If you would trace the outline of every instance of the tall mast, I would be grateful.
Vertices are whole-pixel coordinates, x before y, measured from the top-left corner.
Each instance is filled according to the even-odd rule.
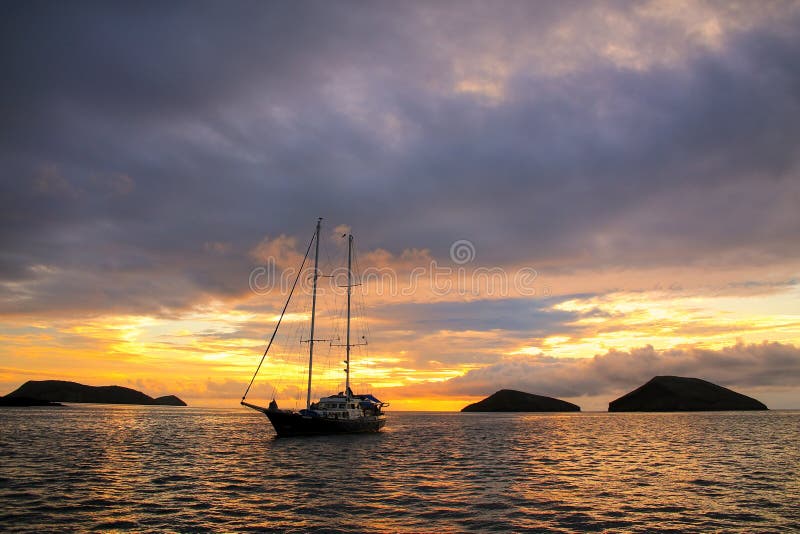
[[[351,343],[350,345],[351,307],[352,277],[352,250],[353,238],[352,234],[348,234],[348,257],[347,280],[347,320],[346,343],[346,382],[345,395],[349,400],[350,394],[350,355]]]
[[[242,404],[246,404],[244,401],[251,388],[258,373],[274,341],[293,294],[304,268],[316,236],[316,230],[309,243],[303,259],[280,315],[277,322],[274,330],[260,361],[252,378],[242,398]]]
[[[307,405],[306,409],[310,409],[311,401],[311,388],[314,340],[315,318],[316,297],[317,289],[317,284],[319,273],[318,269],[320,229],[322,217],[320,217],[317,222],[315,234],[315,252],[312,295],[312,304],[310,330],[309,345],[308,387],[307,390]]]

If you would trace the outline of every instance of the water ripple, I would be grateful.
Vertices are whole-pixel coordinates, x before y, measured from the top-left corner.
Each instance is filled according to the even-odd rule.
[[[276,439],[265,417],[247,411],[188,408],[74,405],[67,409],[7,409],[0,412],[0,522],[5,530],[27,532],[78,530],[155,532],[166,531],[407,532],[520,531],[564,532],[585,531],[629,531],[633,532],[703,530],[783,532],[800,529],[800,481],[795,473],[800,462],[800,412],[673,414],[510,414],[392,413],[387,430],[378,435],[320,437],[309,439]]]

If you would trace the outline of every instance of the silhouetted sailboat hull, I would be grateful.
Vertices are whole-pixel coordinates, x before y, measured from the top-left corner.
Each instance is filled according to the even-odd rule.
[[[342,433],[362,433],[379,432],[386,422],[385,417],[363,418],[350,420],[344,419],[335,419],[306,415],[295,412],[271,411],[263,411],[272,424],[278,436],[283,437]]]

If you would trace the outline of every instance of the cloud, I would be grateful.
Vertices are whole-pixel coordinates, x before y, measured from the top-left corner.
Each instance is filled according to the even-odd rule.
[[[626,351],[612,350],[604,354],[584,359],[554,358],[543,355],[503,361],[478,369],[429,388],[443,394],[483,396],[502,388],[516,389],[551,396],[572,398],[616,393],[631,390],[657,375],[671,375],[699,377],[724,386],[736,388],[800,388],[800,348],[790,344],[773,343],[747,344],[742,342],[717,350],[689,347],[658,351],[649,346]]]

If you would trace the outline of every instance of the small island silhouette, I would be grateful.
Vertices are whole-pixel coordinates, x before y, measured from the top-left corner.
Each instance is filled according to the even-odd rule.
[[[509,389],[503,389],[480,401],[469,405],[463,408],[461,412],[579,412],[581,407],[562,400]]]
[[[757,400],[726,388],[698,378],[671,376],[656,376],[640,387],[609,403],[609,412],[651,412],[696,411],[768,410],[767,406]]]
[[[0,398],[0,406],[57,406],[59,402],[78,403],[123,404],[145,405],[186,406],[185,402],[173,395],[169,395],[155,398],[133,389],[120,386],[89,386],[74,382],[57,380],[47,380],[43,381],[29,381],[4,397]]]

